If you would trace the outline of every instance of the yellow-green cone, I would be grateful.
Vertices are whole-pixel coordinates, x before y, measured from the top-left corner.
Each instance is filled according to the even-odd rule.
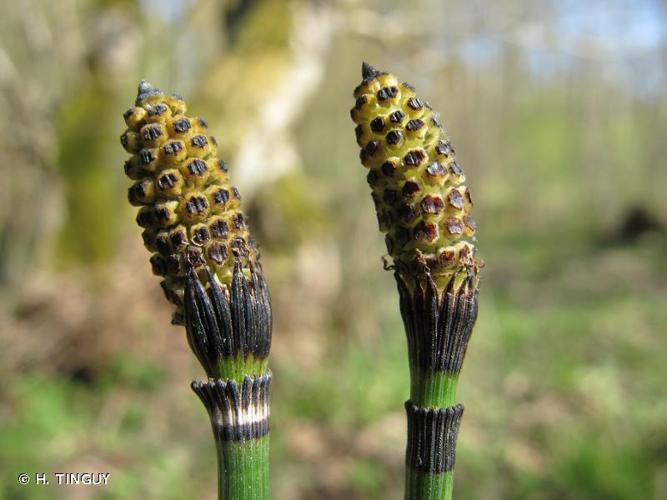
[[[137,223],[144,228],[143,237],[146,248],[153,253],[150,259],[154,273],[164,278],[161,284],[166,296],[176,307],[173,317],[173,323],[183,324],[184,281],[188,268],[195,267],[203,284],[207,283],[208,275],[205,271],[206,264],[222,286],[230,286],[235,263],[239,263],[245,275],[249,275],[257,264],[258,254],[256,246],[249,235],[245,218],[239,207],[240,197],[238,190],[230,184],[226,165],[217,155],[217,141],[208,132],[208,126],[203,118],[186,116],[186,104],[178,95],[168,95],[143,80],[139,86],[135,106],[125,112],[124,116],[128,129],[121,135],[121,144],[132,156],[125,164],[125,173],[135,182],[128,190],[129,203],[141,207],[137,216]]]
[[[362,164],[369,169],[368,179],[377,213],[380,230],[385,233],[387,248],[397,272],[412,288],[424,273],[430,274],[440,292],[447,287],[454,276],[461,277],[457,284],[472,272],[476,279],[478,264],[473,242],[477,226],[470,214],[472,202],[463,171],[456,160],[454,149],[441,125],[439,117],[428,104],[417,96],[413,87],[406,83],[401,83],[391,74],[378,71],[365,63],[362,70],[363,80],[354,92],[356,102],[351,111],[352,120],[358,125],[355,130]]]

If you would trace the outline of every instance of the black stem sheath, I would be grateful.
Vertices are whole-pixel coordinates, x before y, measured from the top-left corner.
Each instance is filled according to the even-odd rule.
[[[415,405],[408,401],[405,405],[407,415],[408,429],[406,459],[406,466],[421,472],[437,474],[453,470],[455,465],[455,451],[461,418],[464,410],[463,405],[459,404],[448,408],[425,408]]]
[[[271,373],[258,377],[245,377],[240,385],[234,380],[223,381],[210,379],[206,382],[194,381],[191,386],[204,405],[209,415],[216,446],[218,469],[218,491],[220,500],[268,500],[270,493],[269,470],[269,393]]]
[[[453,478],[457,439],[464,407],[455,401],[456,385],[478,313],[478,287],[477,276],[471,271],[462,276],[453,277],[443,291],[439,289],[429,273],[424,273],[417,279],[407,279],[398,269],[395,274],[399,296],[400,308],[405,328],[408,346],[411,378],[411,398],[405,404],[407,416],[406,479],[405,500],[451,500],[453,492]]]
[[[253,270],[249,278],[244,275],[241,265],[238,261],[234,268],[231,285],[223,288],[210,270],[205,268],[207,288],[193,267],[189,269],[186,276],[184,291],[185,296],[184,307],[186,332],[189,345],[210,378],[221,378],[221,365],[232,357],[244,359],[250,356],[257,360],[264,360],[268,357],[271,345],[272,329],[272,314],[268,289],[260,269]]]

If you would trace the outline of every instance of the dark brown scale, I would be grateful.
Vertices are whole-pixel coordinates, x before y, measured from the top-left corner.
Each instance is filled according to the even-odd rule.
[[[186,209],[190,215],[200,214],[202,213],[209,207],[207,199],[203,196],[192,196],[186,204]]]
[[[446,175],[446,171],[443,165],[439,162],[431,162],[426,169],[427,174],[433,177],[441,177]]]
[[[170,237],[163,233],[161,233],[156,236],[155,240],[155,244],[156,248],[160,254],[165,255],[169,255],[172,251],[172,246],[170,243]]]
[[[453,162],[449,165],[449,169],[451,173],[455,175],[459,175],[463,174],[463,170],[458,164],[455,160],[454,162]]]
[[[397,96],[398,95],[398,91],[397,87],[385,87],[378,91],[377,96],[378,100],[383,101],[389,98],[392,98]]]
[[[133,184],[128,190],[128,197],[131,204],[141,204],[143,199],[144,201],[147,195],[146,190],[147,181],[144,181]]]
[[[456,252],[449,250],[444,250],[439,254],[438,258],[438,262],[442,267],[447,267],[455,263],[456,259]]]
[[[139,157],[141,162],[144,166],[148,166],[149,165],[156,160],[157,160],[157,158],[154,153],[153,150],[149,149],[142,149],[139,154]]]
[[[396,211],[398,218],[404,222],[408,222],[415,218],[418,214],[416,207],[412,204],[402,203]]]
[[[178,252],[183,250],[187,245],[188,241],[186,231],[182,228],[177,229],[179,230],[174,231],[169,234],[169,242],[174,252]]]
[[[153,274],[160,276],[165,276],[168,272],[167,264],[164,258],[158,254],[151,255],[150,261],[152,268]]]
[[[397,244],[401,247],[405,246],[410,240],[411,237],[410,232],[407,228],[401,227],[399,227],[396,232],[396,236]]]
[[[186,133],[189,129],[190,131],[191,125],[190,120],[186,118],[181,118],[174,123],[174,130],[178,133]]]
[[[200,117],[198,119],[198,123],[200,126],[201,127],[205,129],[208,129],[209,126],[207,121],[204,118]]]
[[[230,197],[229,192],[225,189],[221,188],[216,192],[214,193],[213,198],[214,202],[219,205],[223,205],[227,203],[228,202]]]
[[[124,173],[131,179],[135,180],[139,178],[139,172],[137,172],[132,162],[128,160],[124,162]]]
[[[443,210],[444,206],[444,203],[441,197],[428,195],[422,200],[421,205],[423,213],[436,214]]]
[[[410,97],[412,98],[408,99],[407,104],[410,108],[416,111],[416,110],[420,110],[423,106],[423,105],[422,101],[418,98],[414,97]]]
[[[415,87],[411,85],[411,84],[407,82],[403,82],[402,85],[406,88],[414,92],[416,91]]]
[[[123,114],[123,117],[126,121],[134,112],[134,108],[128,108]]]
[[[148,115],[152,117],[157,116],[159,116],[165,113],[168,109],[168,108],[165,104],[161,103],[157,104],[157,105],[149,107],[147,111],[148,111]]]
[[[457,190],[452,190],[447,197],[447,201],[450,206],[456,209],[464,209],[464,200],[462,194]]]
[[[433,114],[431,118],[431,123],[436,127],[441,129],[443,128],[442,124],[438,115],[434,114]]]
[[[171,141],[163,145],[163,150],[166,155],[170,156],[175,155],[181,151],[182,151],[183,147],[183,146],[182,142],[178,141]]]
[[[237,187],[233,186],[231,188],[234,198],[238,200],[239,201],[241,200],[241,196],[240,192]]]
[[[202,176],[206,172],[208,168],[206,162],[200,159],[193,159],[187,166],[188,171],[191,175],[196,176]]]
[[[387,161],[382,164],[381,169],[382,173],[386,176],[389,177],[393,176],[393,175],[397,168],[395,164],[393,162]]]
[[[447,219],[446,223],[446,227],[450,235],[459,235],[463,233],[463,227],[461,221],[456,218],[452,217]]]
[[[357,140],[358,140],[362,137],[363,133],[363,128],[361,125],[357,125],[355,128],[355,135]]]
[[[154,212],[156,220],[160,222],[161,223],[165,223],[169,221],[171,215],[171,211],[169,208],[165,207],[157,207]]]
[[[379,180],[379,176],[375,170],[370,170],[368,174],[367,175],[367,181],[371,186],[375,186]]]
[[[234,215],[232,219],[234,224],[235,228],[240,230],[244,228],[245,226],[245,219],[242,213],[236,213],[238,214]]]
[[[424,122],[420,119],[414,119],[409,121],[406,125],[406,129],[411,132],[416,131],[420,129],[424,126]]]
[[[208,143],[206,136],[202,135],[196,135],[191,138],[191,145],[200,148],[204,148]]]
[[[166,257],[166,263],[169,274],[174,275],[181,274],[182,269],[181,262],[177,255],[170,255]]]
[[[383,194],[383,198],[384,202],[390,205],[391,205],[395,204],[398,199],[398,193],[396,190],[390,189],[386,189]]]
[[[391,213],[392,212],[382,210],[382,211],[378,212],[378,223],[381,230],[382,230],[391,226],[393,222],[393,217]]]
[[[368,143],[365,147],[363,151],[369,156],[373,156],[377,151],[380,145],[380,141],[373,140]]]
[[[154,210],[148,207],[143,207],[137,214],[136,221],[139,226],[145,228],[150,226],[154,224],[155,220],[155,215]]]
[[[245,241],[242,237],[235,237],[230,244],[233,255],[239,257],[243,257],[247,256],[248,252],[247,245]]]
[[[188,246],[182,255],[186,265],[191,266],[196,268],[201,266],[205,263],[203,258],[202,251],[199,247],[193,246]]]
[[[401,123],[404,118],[405,118],[405,114],[401,111],[397,110],[392,113],[391,113],[389,117],[391,122],[394,123]]]
[[[404,164],[411,166],[417,166],[423,161],[425,157],[425,153],[421,150],[413,150],[409,152],[404,156]]]
[[[437,153],[444,156],[448,157],[454,154],[455,154],[455,152],[453,148],[449,142],[447,142],[439,141],[436,146],[435,148]]]
[[[142,231],[141,235],[145,246],[151,251],[152,251],[156,250],[155,241],[155,234],[152,230],[148,229],[147,229],[143,231]]]
[[[218,166],[221,171],[226,172],[228,171],[228,167],[225,162],[221,159],[219,159],[218,162]]]
[[[158,189],[163,190],[167,190],[173,188],[176,184],[178,180],[177,176],[172,172],[164,173],[157,178],[156,183]]]
[[[392,130],[386,135],[386,139],[387,143],[392,145],[396,144],[400,141],[402,137],[402,133],[398,130]]]
[[[477,228],[477,226],[476,222],[473,217],[469,215],[465,215],[463,219],[464,224],[470,229],[475,232]]]
[[[414,229],[414,240],[421,241],[430,242],[436,239],[438,235],[437,227],[435,224],[431,223],[420,222]]]
[[[419,183],[410,180],[406,181],[402,188],[402,192],[404,196],[408,197],[412,197],[421,190]]]
[[[161,126],[157,125],[150,126],[144,127],[143,132],[143,139],[148,142],[153,141],[160,137],[162,134]]]
[[[216,137],[211,135],[210,137],[210,141],[213,145],[217,146],[218,144],[217,138]]]
[[[373,132],[380,133],[384,129],[385,123],[384,125],[384,120],[380,117],[376,117],[375,119],[371,121],[370,126],[370,127]]]
[[[469,264],[473,264],[474,262],[474,258],[473,251],[467,246],[465,246],[461,248],[459,255],[459,260],[464,263]]]
[[[229,232],[229,228],[227,223],[223,220],[218,220],[210,225],[210,230],[213,237],[219,239],[227,239]]]
[[[473,205],[473,201],[469,190],[467,188],[464,193],[464,196],[467,202],[471,205]]]
[[[191,239],[194,244],[198,245],[202,245],[210,240],[210,236],[209,229],[204,226],[199,227],[194,231]]]
[[[355,107],[358,111],[359,110],[368,102],[368,99],[366,95],[363,95],[358,98],[357,99],[355,103]]]
[[[213,242],[207,249],[207,255],[209,259],[219,265],[222,265],[226,259],[228,255],[228,251],[226,246],[221,244],[217,242]]]

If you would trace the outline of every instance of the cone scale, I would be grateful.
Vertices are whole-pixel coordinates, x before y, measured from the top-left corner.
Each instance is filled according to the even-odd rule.
[[[380,231],[384,234],[390,263],[387,267],[393,271],[399,295],[400,310],[407,337],[411,383],[410,398],[405,404],[409,437],[406,452],[406,499],[452,499],[456,441],[464,407],[455,401],[459,375],[477,315],[480,262],[477,258],[475,243],[476,224],[470,213],[473,203],[453,147],[443,128],[439,116],[426,101],[422,100],[411,85],[364,62],[362,68],[362,81],[354,91],[355,104],[351,111],[361,162],[368,169],[367,179],[376,211]]]

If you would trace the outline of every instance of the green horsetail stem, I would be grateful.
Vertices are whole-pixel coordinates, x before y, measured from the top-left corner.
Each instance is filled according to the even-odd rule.
[[[380,232],[385,233],[385,241],[399,292],[400,308],[407,336],[411,383],[410,398],[406,403],[408,438],[406,453],[406,499],[452,499],[456,444],[463,406],[456,403],[456,390],[460,371],[477,315],[480,262],[476,255],[475,238],[476,224],[470,213],[473,203],[453,147],[442,126],[439,116],[428,103],[420,99],[411,85],[399,82],[396,77],[364,63],[362,67],[362,83],[354,90],[355,104],[351,111],[362,164],[368,169],[367,178],[376,210]]]
[[[185,103],[179,95],[168,95],[142,80],[134,106],[124,113],[127,129],[121,136],[121,144],[132,156],[125,164],[125,173],[135,182],[128,190],[129,203],[140,207],[136,221],[143,229],[144,246],[152,253],[150,260],[154,274],[162,277],[161,285],[167,298],[175,307],[171,322],[185,326],[188,344],[207,374],[208,382],[193,381],[192,387],[209,413],[218,456],[219,498],[229,500],[263,500],[269,498],[269,392],[271,376],[268,366],[272,329],[272,317],[269,293],[262,273],[257,246],[249,234],[245,216],[240,209],[240,192],[230,184],[227,165],[217,155],[217,141],[208,131],[208,125],[202,117],[187,117]]]

